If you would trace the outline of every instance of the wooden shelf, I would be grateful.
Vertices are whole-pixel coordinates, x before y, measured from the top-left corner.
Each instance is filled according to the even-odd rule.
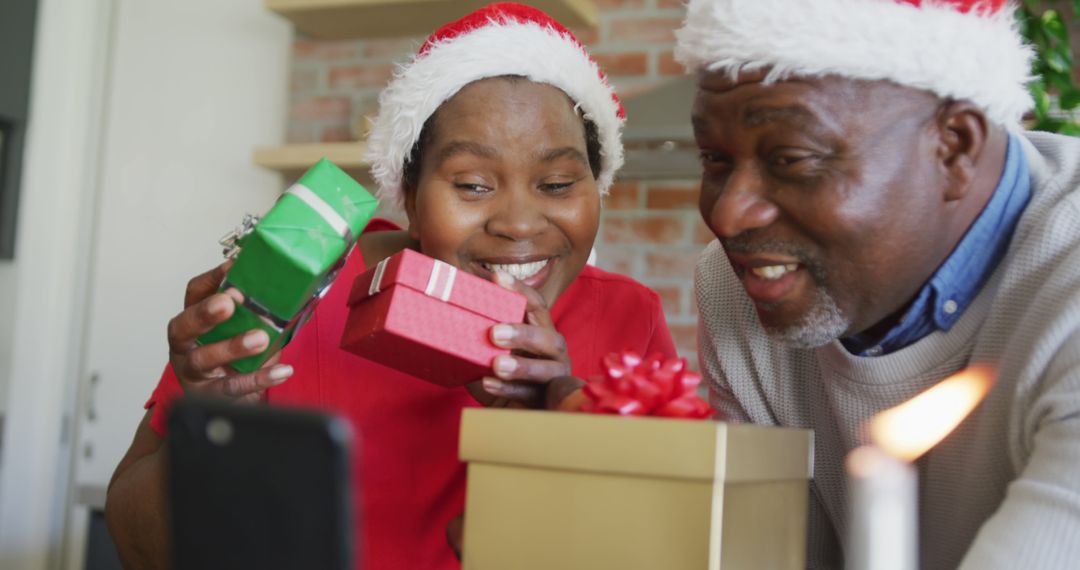
[[[266,7],[291,21],[299,32],[321,39],[350,39],[428,35],[440,26],[488,4],[492,0],[264,0]],[[527,3],[543,10],[569,28],[590,27],[597,25],[597,10],[592,0],[531,0]]]
[[[320,159],[325,157],[338,166],[367,187],[373,188],[368,170],[369,164],[362,159],[367,145],[362,142],[343,142],[341,143],[326,143],[294,144],[275,147],[264,147],[256,149],[254,155],[254,164],[282,173],[288,180],[297,178]]]

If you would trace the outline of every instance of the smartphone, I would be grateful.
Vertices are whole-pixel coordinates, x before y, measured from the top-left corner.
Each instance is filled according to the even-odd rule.
[[[257,568],[261,570],[296,569],[352,570],[355,553],[349,462],[352,437],[347,421],[327,414],[276,407],[233,404],[226,401],[183,399],[173,407],[169,420],[167,439],[173,561],[175,570],[203,570]]]

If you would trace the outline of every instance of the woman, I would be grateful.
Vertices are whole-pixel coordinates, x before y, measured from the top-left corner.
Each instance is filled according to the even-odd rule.
[[[357,513],[362,522],[358,561],[368,570],[459,567],[443,535],[448,522],[463,511],[465,470],[457,458],[457,430],[462,407],[537,403],[550,379],[567,376],[586,377],[599,373],[603,355],[624,348],[675,355],[657,295],[632,280],[585,265],[599,226],[600,202],[621,162],[621,107],[592,60],[570,33],[537,9],[510,3],[490,5],[438,30],[384,91],[369,141],[369,157],[382,200],[403,205],[410,224],[406,233],[381,220],[370,224],[339,278],[308,324],[275,361],[253,374],[241,375],[226,367],[230,361],[262,351],[267,338],[258,331],[199,348],[193,339],[232,314],[233,296],[214,293],[225,268],[199,276],[189,285],[186,309],[169,323],[170,360],[130,450],[115,472],[108,500],[109,525],[123,558],[133,566],[162,559],[160,456],[165,406],[183,392],[225,393],[237,398],[314,406],[338,412],[350,419],[363,439],[357,467]],[[491,328],[492,341],[513,351],[493,362],[496,376],[473,383],[468,390],[439,388],[337,349],[344,327],[349,283],[365,269],[407,246],[524,293],[528,300],[526,323],[502,323]]]

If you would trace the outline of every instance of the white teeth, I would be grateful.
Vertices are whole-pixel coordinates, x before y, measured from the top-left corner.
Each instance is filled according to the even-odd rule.
[[[798,268],[798,264],[788,264],[784,265],[777,265],[751,268],[750,271],[756,276],[768,280],[773,280],[778,279],[789,272],[794,271]]]
[[[524,280],[538,273],[550,261],[546,259],[534,262],[518,264],[496,264],[480,263],[484,268],[493,272],[502,272],[510,275],[519,280]]]

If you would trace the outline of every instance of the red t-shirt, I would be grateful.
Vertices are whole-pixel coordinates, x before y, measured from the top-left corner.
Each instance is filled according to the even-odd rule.
[[[268,402],[314,407],[338,413],[349,419],[359,436],[359,453],[354,454],[353,478],[362,491],[354,494],[359,529],[357,562],[365,570],[457,569],[461,568],[445,539],[447,522],[464,511],[465,465],[458,460],[458,430],[462,408],[479,406],[464,388],[449,389],[430,384],[339,349],[347,314],[346,303],[353,279],[364,271],[364,263],[357,247],[312,318],[284,350],[281,361],[293,365],[295,374],[283,384],[266,390]],[[627,349],[672,357],[676,354],[657,294],[632,279],[587,266],[551,308],[555,327],[566,339],[574,376],[586,378],[600,373],[601,358],[612,351]],[[165,410],[182,392],[171,367],[167,367],[146,407],[157,405],[149,424],[160,436],[165,434]],[[376,220],[365,231],[397,229],[394,225]]]

